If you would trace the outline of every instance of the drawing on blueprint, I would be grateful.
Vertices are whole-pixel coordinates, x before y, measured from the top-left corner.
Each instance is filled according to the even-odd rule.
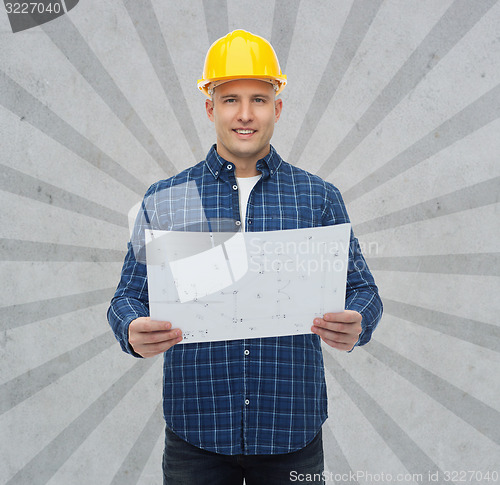
[[[350,236],[350,224],[291,230],[248,233],[220,233],[146,230],[146,247],[150,314],[153,319],[170,321],[174,327],[182,329],[184,343],[309,333],[313,318],[328,312],[343,311],[344,304]]]

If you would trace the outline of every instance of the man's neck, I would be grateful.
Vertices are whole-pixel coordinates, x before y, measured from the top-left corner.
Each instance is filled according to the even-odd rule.
[[[256,176],[261,173],[256,169],[256,165],[257,161],[253,162],[254,163],[250,162],[243,164],[239,160],[238,162],[234,162],[235,166],[235,176],[240,178],[244,178]]]
[[[244,178],[256,176],[262,174],[256,167],[258,160],[265,157],[269,152],[261,157],[253,158],[237,158],[221,153],[217,150],[218,154],[223,158],[229,162],[233,163],[235,167],[235,176],[240,178]]]

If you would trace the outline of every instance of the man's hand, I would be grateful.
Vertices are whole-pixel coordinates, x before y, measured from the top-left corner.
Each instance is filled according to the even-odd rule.
[[[362,331],[361,320],[362,322],[362,315],[356,311],[346,310],[339,313],[327,313],[321,318],[315,318],[311,329],[313,333],[318,334],[325,343],[334,348],[347,351],[352,349],[358,340],[359,336]]]
[[[155,321],[150,319],[150,317],[141,317],[134,320],[130,323],[128,332],[129,342],[135,352],[145,358],[151,357],[164,352],[174,345],[182,340],[182,332],[178,329],[171,329],[171,323],[163,321]]]

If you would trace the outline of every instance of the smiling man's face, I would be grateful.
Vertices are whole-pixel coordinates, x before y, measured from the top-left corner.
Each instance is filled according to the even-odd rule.
[[[250,79],[243,79],[224,83],[216,87],[212,100],[206,100],[206,109],[209,119],[214,122],[217,138],[217,152],[225,159],[232,162],[237,166],[247,167],[267,155],[270,149],[270,141],[274,131],[274,125],[279,119],[282,108],[282,99],[275,99],[275,92],[272,84],[262,81]]]

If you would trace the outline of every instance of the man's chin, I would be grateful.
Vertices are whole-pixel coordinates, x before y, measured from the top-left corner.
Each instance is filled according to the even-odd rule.
[[[250,146],[248,143],[248,146],[240,146],[236,147],[233,151],[233,155],[239,158],[246,159],[255,159],[257,160],[263,157],[268,153],[269,149],[269,145],[266,147],[259,146],[261,147]]]

